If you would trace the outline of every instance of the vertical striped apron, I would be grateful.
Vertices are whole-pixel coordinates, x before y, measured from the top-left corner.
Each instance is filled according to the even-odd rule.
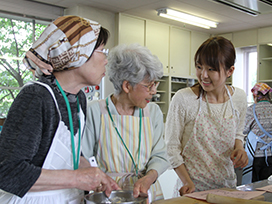
[[[97,154],[97,161],[100,168],[114,179],[118,183],[122,177],[135,173],[134,165],[129,155],[117,133],[113,125],[109,115],[106,108],[106,104],[105,100],[101,100],[99,103],[101,111],[101,128],[99,137],[98,141]],[[120,134],[124,142],[128,148],[134,160],[138,166],[139,172],[145,173],[146,166],[149,161],[152,150],[153,143],[152,139],[153,131],[151,122],[149,116],[149,111],[147,107],[143,111],[142,123],[141,142],[141,149],[139,159],[139,161],[137,160],[138,156],[139,130],[139,117],[126,115],[112,115],[113,119]],[[160,185],[157,180],[155,183],[151,185],[150,189],[152,200],[156,200],[163,199],[163,196]]]

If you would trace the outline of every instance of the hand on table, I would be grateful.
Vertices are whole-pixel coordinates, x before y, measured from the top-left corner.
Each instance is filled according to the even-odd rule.
[[[193,183],[194,182],[190,182],[186,183],[181,187],[179,191],[181,197],[182,196],[185,194],[188,194],[194,192],[195,191],[195,187]]]

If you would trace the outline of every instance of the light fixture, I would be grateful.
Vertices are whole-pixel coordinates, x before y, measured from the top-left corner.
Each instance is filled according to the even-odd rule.
[[[272,43],[269,43],[266,45],[271,46],[272,46]]]
[[[216,28],[218,23],[205,19],[195,16],[181,12],[172,9],[166,8],[160,8],[162,9],[157,9],[158,15],[162,17],[168,18],[174,20],[200,27],[208,29],[212,28],[210,27]]]

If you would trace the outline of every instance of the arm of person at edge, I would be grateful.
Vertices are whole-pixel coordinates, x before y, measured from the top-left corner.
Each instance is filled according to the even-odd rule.
[[[36,191],[56,190],[60,189],[75,188],[87,191],[93,190],[96,191],[105,191],[106,195],[109,196],[112,190],[120,190],[120,188],[115,181],[103,172],[97,167],[91,167],[88,161],[81,155],[79,168],[76,170],[54,170],[42,169],[40,176],[36,182],[29,191],[35,192]]]
[[[184,131],[185,127],[186,113],[188,107],[183,104],[187,104],[185,99],[187,98],[188,91],[184,90],[173,96],[172,101],[169,108],[165,127],[166,127],[165,133],[167,146],[167,150],[170,162],[173,168],[180,179],[184,185],[178,190],[181,196],[185,194],[191,193],[195,191],[195,186],[193,182],[190,177],[185,165],[183,158],[181,154],[182,150],[182,145]]]
[[[157,105],[153,103],[149,103],[148,106],[150,114],[150,120],[152,121],[153,129],[154,133],[152,137],[152,142],[153,142],[151,155],[149,160],[146,166],[147,166],[147,171],[146,175],[141,178],[134,184],[134,188],[133,193],[134,197],[138,197],[142,193],[147,194],[147,192],[151,185],[156,182],[158,176],[162,174],[169,166],[170,168],[170,164],[167,159],[166,146],[163,136],[164,136],[164,132],[163,115],[160,109]]]
[[[248,163],[248,159],[247,154],[244,148],[244,144],[243,143],[245,135],[243,133],[245,126],[245,122],[247,110],[247,100],[245,92],[242,90],[237,89],[236,92],[242,92],[238,94],[244,99],[236,99],[240,101],[234,101],[234,105],[236,105],[239,113],[239,124],[236,133],[236,137],[235,142],[234,149],[232,152],[230,157],[233,163],[235,169],[239,167],[242,168],[246,166]]]

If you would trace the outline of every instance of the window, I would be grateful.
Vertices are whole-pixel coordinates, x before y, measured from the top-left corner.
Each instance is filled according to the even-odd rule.
[[[22,62],[26,52],[31,46],[33,42],[43,31],[47,27],[48,22],[39,22],[35,20],[20,17],[8,17],[0,17],[0,118],[5,118],[12,103],[15,98],[19,92],[22,86],[27,82],[33,79],[33,75],[31,71],[27,70],[24,66]]]
[[[235,71],[233,77],[233,85],[242,89],[246,92],[248,105],[250,105],[254,102],[252,96],[251,89],[257,82],[257,49],[258,48],[255,46],[250,47],[236,48],[236,55],[237,57],[235,65]]]

